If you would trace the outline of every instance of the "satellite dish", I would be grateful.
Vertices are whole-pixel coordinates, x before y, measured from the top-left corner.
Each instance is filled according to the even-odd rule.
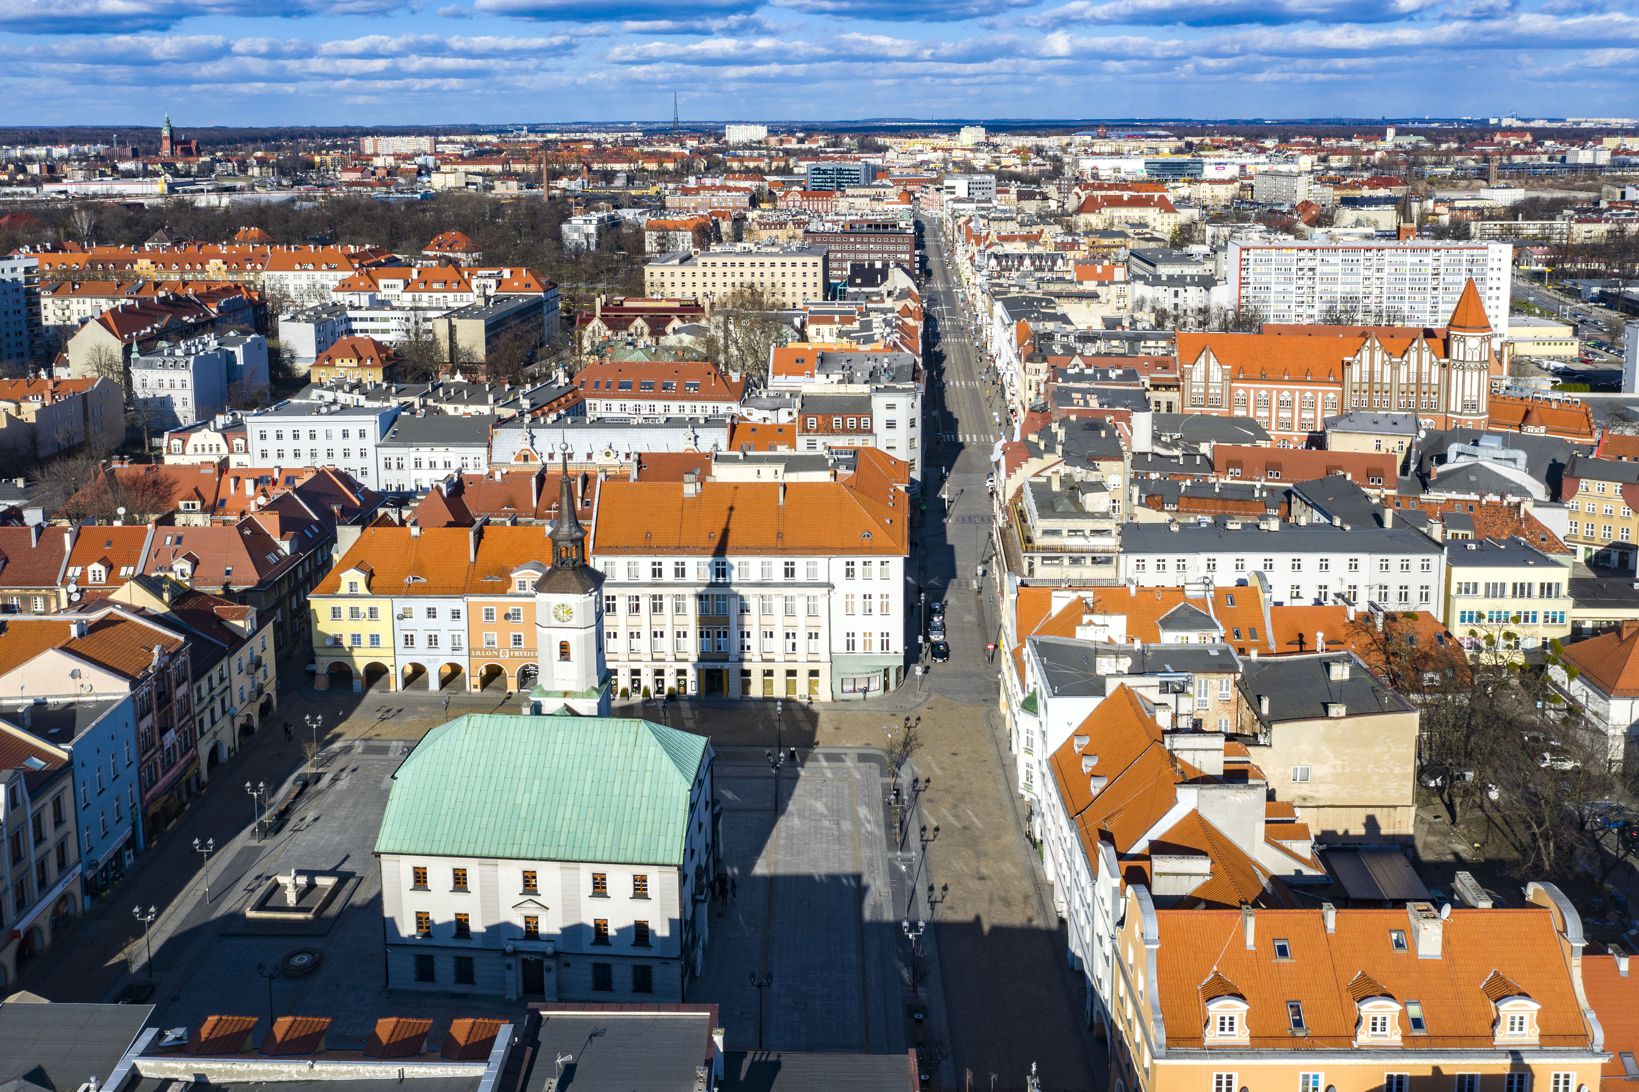
[[[70,603],[78,603],[83,597],[83,593],[76,591],[72,591],[68,596]]]

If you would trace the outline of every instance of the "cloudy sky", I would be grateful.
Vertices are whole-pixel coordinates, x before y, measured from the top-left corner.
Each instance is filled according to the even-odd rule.
[[[1362,116],[1430,114],[1639,115],[1639,3],[1625,0],[624,0],[0,0],[0,89],[9,123],[155,124],[167,109],[177,124],[416,124],[669,118],[674,90],[684,119],[812,120],[870,117]]]

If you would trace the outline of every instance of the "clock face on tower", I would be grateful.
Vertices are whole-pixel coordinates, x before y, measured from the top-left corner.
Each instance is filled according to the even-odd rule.
[[[569,622],[573,619],[574,611],[571,604],[561,603],[554,606],[552,612],[553,618],[560,623],[565,623]]]

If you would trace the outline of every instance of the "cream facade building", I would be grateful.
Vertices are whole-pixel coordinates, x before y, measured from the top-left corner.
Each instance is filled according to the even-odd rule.
[[[830,275],[828,250],[823,247],[793,247],[776,250],[738,249],[713,250],[696,254],[678,253],[655,258],[644,266],[644,295],[650,297],[690,297],[707,301],[718,301],[742,289],[761,290],[775,305],[791,308],[825,297]]]

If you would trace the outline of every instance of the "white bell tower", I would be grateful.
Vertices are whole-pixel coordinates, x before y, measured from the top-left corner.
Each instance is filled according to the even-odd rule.
[[[576,501],[565,452],[563,456],[558,517],[550,532],[551,566],[535,584],[535,603],[538,668],[537,684],[526,697],[525,712],[537,714],[570,713],[587,716],[609,716],[610,698],[603,636],[602,599],[603,574],[587,564],[585,532],[576,515]]]

